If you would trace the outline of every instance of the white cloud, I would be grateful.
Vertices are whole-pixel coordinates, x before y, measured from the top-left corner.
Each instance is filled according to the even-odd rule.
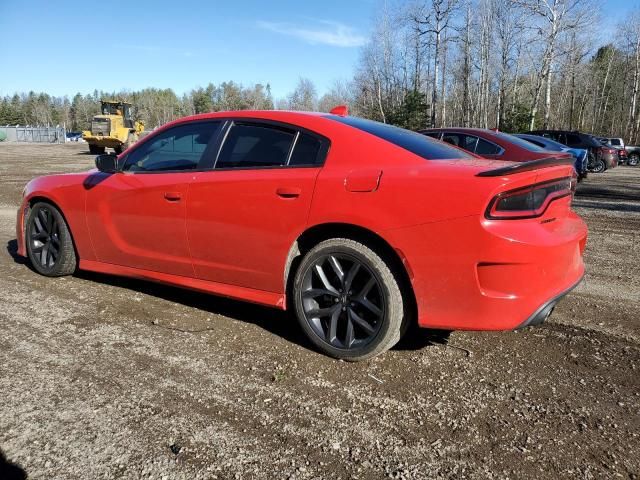
[[[320,44],[341,47],[357,47],[363,45],[366,41],[365,37],[356,33],[352,28],[343,24],[336,22],[324,21],[318,22],[322,25],[314,28],[307,28],[301,27],[288,23],[282,23],[262,21],[256,22],[260,28],[281,34],[298,38],[314,45]]]

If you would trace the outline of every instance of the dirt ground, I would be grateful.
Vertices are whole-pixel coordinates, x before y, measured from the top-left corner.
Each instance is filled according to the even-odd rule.
[[[155,284],[85,273],[57,280],[38,276],[15,253],[15,214],[25,182],[37,175],[86,169],[93,161],[83,145],[0,145],[0,345],[0,478],[14,477],[75,479],[112,478],[279,478],[316,479],[437,478],[582,478],[640,478],[640,168],[622,167],[590,178],[580,186],[574,205],[589,225],[586,280],[560,304],[546,325],[515,332],[455,332],[449,335],[423,331],[375,360],[354,364],[336,361],[314,352],[292,319],[282,312]]]

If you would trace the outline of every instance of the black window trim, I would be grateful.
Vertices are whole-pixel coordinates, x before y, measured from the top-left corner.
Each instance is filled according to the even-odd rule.
[[[135,146],[133,150],[118,160],[120,173],[129,174],[153,174],[176,173],[199,173],[213,171],[256,170],[275,169],[310,168],[323,168],[331,147],[331,140],[327,137],[304,127],[279,121],[269,119],[249,117],[217,117],[213,118],[180,122],[162,131],[156,132],[141,140],[139,144]],[[219,123],[217,131],[208,145],[196,169],[183,170],[129,171],[122,170],[129,155],[155,137],[174,128],[201,123]],[[234,123],[257,124],[267,125],[296,133],[287,158],[287,164],[275,166],[215,168],[221,150],[230,128]],[[303,132],[321,141],[321,146],[318,156],[322,158],[319,163],[311,165],[289,165],[297,141]]]

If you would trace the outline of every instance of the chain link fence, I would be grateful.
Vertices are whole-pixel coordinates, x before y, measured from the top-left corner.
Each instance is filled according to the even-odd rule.
[[[65,143],[66,129],[63,127],[44,127],[0,126],[0,132],[4,132],[6,139],[5,141],[12,142],[35,143]]]

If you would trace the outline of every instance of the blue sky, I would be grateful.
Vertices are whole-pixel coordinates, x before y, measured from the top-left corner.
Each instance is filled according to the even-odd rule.
[[[24,6],[13,0],[0,0],[0,95],[30,90],[47,92],[54,95],[72,95],[77,92],[87,93],[95,90],[135,90],[147,87],[172,88],[179,94],[198,86],[230,80],[245,84],[270,83],[275,98],[283,97],[293,89],[299,77],[307,77],[313,80],[322,95],[336,79],[351,78],[358,58],[360,47],[368,38],[377,6],[382,0],[302,0],[170,1],[125,1],[90,2],[29,0]],[[600,3],[604,11],[616,11],[616,19],[640,0],[607,0]],[[105,13],[102,17],[97,14],[102,3]],[[611,31],[615,22],[610,21]]]

